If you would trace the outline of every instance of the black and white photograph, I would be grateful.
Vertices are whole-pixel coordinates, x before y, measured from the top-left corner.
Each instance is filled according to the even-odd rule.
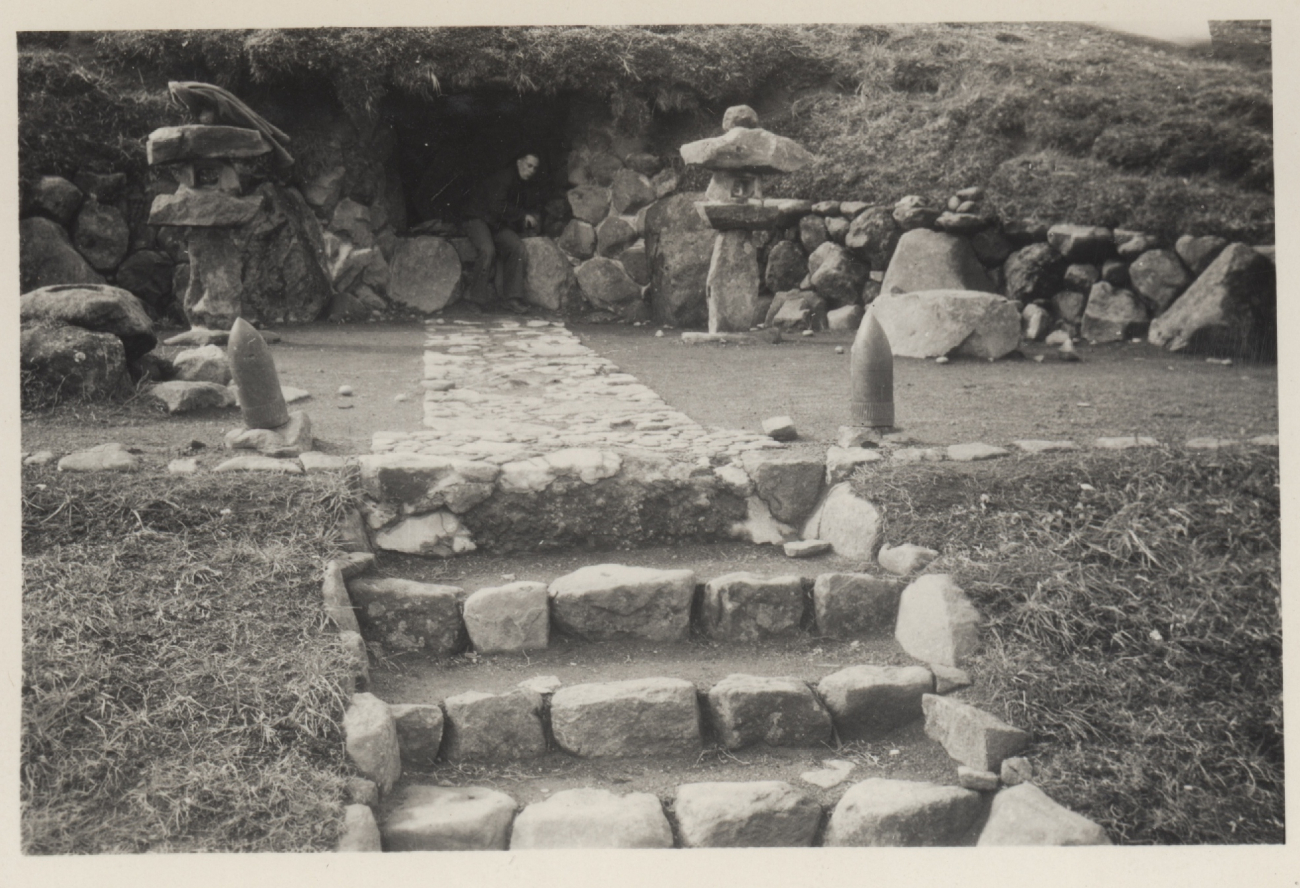
[[[938,864],[957,877],[1025,858],[1056,884],[1159,884],[1286,884],[1282,534],[1286,350],[1287,208],[1296,122],[1285,37],[1295,38],[1294,12],[1136,6],[992,17],[996,6],[918,20],[884,7],[715,13],[538,11],[403,10],[411,19],[298,13],[289,26],[251,27],[269,16],[90,15],[13,14],[8,249],[19,273],[10,402],[13,478],[10,703],[12,850],[25,884],[69,884],[160,860],[186,884],[233,884],[267,861],[296,878],[415,877],[536,884],[855,884]],[[163,881],[150,863],[129,884]]]

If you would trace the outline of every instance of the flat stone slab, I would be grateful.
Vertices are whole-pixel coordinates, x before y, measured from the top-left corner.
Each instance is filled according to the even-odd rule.
[[[900,846],[949,846],[958,844],[980,814],[982,806],[979,794],[959,787],[909,781],[874,778],[856,784],[845,793],[831,814],[824,842],[827,847]]]
[[[59,472],[134,472],[140,468],[140,461],[136,456],[130,453],[124,445],[115,442],[100,445],[66,455],[58,461],[57,468]]]
[[[737,572],[718,577],[705,583],[701,611],[701,622],[704,630],[710,637],[738,641],[755,641],[766,638],[799,633],[805,607],[801,578],[795,575],[765,577],[749,572]]]
[[[1075,442],[1066,440],[1021,439],[1011,442],[1024,453],[1036,454],[1040,453],[1072,451],[1079,449]]]
[[[783,552],[787,557],[796,558],[810,558],[819,556],[833,551],[833,547],[829,542],[821,540],[799,540],[784,543]]]
[[[696,754],[702,745],[695,686],[686,680],[667,678],[649,678],[614,682],[583,684],[560,688],[551,699],[551,722],[554,738],[561,749],[583,758]]]
[[[926,735],[939,742],[953,759],[975,769],[985,771],[997,771],[1004,759],[1025,749],[1032,740],[1027,732],[1007,724],[989,713],[950,697],[928,694],[922,698]]]
[[[389,813],[380,826],[386,851],[505,850],[517,806],[516,800],[504,793],[484,787],[446,787],[422,785],[408,785],[399,790]]]
[[[1159,446],[1159,441],[1155,438],[1143,436],[1121,436],[1117,437],[1100,437],[1094,440],[1093,447],[1098,449],[1121,450],[1139,447],[1154,447]]]
[[[256,455],[233,457],[222,462],[213,469],[214,472],[260,472],[284,474],[303,474],[302,466],[295,460]]]
[[[546,741],[542,718],[543,699],[541,694],[521,687],[506,694],[497,695],[471,691],[447,698],[443,704],[446,710],[446,722],[443,753],[448,761],[512,761],[533,758],[546,753]]]
[[[716,782],[684,784],[677,787],[673,809],[682,846],[686,848],[719,847],[807,847],[812,845],[821,820],[821,806],[811,797],[783,781],[755,781],[751,782]]]
[[[817,692],[833,716],[836,731],[841,741],[880,738],[894,729],[922,717],[922,698],[933,690],[933,676],[927,668],[916,666],[907,667],[862,665],[845,668],[823,678],[817,685]]]
[[[471,594],[464,604],[463,616],[471,642],[478,653],[514,652],[547,648],[549,640],[549,612],[547,586],[541,582],[513,582],[503,586],[482,588]]]
[[[819,746],[831,740],[831,716],[806,684],[794,679],[732,674],[714,685],[707,694],[707,706],[719,743],[727,749],[736,749],[755,744],[792,747]]]
[[[662,570],[611,564],[602,564],[579,569],[552,582],[548,590],[555,624],[562,631],[590,640],[599,640],[622,637],[636,637],[658,640],[684,639],[689,631],[690,610],[696,582],[694,573],[688,570]]]
[[[389,651],[423,651],[436,656],[444,656],[457,652],[461,645],[460,603],[464,592],[457,587],[423,583],[404,579],[359,577],[347,586],[354,605],[359,609],[358,617],[364,633],[383,643]]]
[[[672,830],[658,799],[650,793],[636,793],[620,796],[603,789],[581,788],[561,791],[545,801],[528,805],[516,818],[510,843],[511,850],[568,848],[572,849],[611,848],[624,849],[673,847]]]
[[[977,842],[979,846],[1031,845],[1054,846],[1104,845],[1111,844],[1103,828],[1089,819],[1067,809],[1054,801],[1034,785],[1026,783],[1016,786],[1002,789],[993,798],[988,819]]]
[[[1009,455],[1009,451],[1004,448],[977,442],[970,443],[949,445],[947,449],[947,456],[949,460],[963,462],[988,460]]]

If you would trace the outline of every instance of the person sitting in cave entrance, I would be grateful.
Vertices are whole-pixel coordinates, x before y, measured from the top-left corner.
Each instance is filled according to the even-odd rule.
[[[483,308],[492,305],[492,285],[496,257],[501,257],[503,290],[496,305],[520,313],[528,311],[524,299],[525,251],[520,236],[537,234],[541,228],[538,193],[527,185],[539,170],[540,160],[536,153],[526,152],[518,156],[510,166],[482,180],[471,192],[465,211],[465,233],[476,249],[477,256],[472,273],[469,299]]]

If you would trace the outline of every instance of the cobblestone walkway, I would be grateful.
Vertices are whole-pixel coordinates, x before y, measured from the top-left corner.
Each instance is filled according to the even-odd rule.
[[[501,464],[570,448],[594,448],[646,452],[703,464],[720,455],[736,456],[748,450],[778,449],[784,446],[761,434],[740,430],[707,429],[667,404],[653,391],[587,347],[563,325],[541,320],[456,321],[427,323],[424,360],[424,431],[415,432],[376,432],[371,451],[464,457]]]

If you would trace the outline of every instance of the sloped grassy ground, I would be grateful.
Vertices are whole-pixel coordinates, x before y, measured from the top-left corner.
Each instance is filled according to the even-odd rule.
[[[1005,216],[1142,228],[1168,235],[1211,232],[1262,244],[1273,240],[1272,89],[1265,28],[1214,22],[1215,30],[1265,41],[1255,62],[1162,45],[1078,23],[982,23],[849,26],[716,26],[129,31],[74,35],[34,32],[19,39],[20,173],[70,173],[83,163],[142,172],[147,132],[176,116],[164,103],[167,79],[197,79],[220,83],[258,107],[260,98],[323,92],[359,119],[375,116],[389,93],[428,96],[495,87],[529,94],[578,94],[601,101],[629,131],[654,121],[655,150],[671,154],[685,140],[716,134],[723,108],[742,100],[760,107],[765,127],[800,140],[820,157],[816,165],[773,182],[773,195],[892,202],[912,192],[941,200],[967,184],[988,186],[988,202]],[[296,149],[305,176],[312,175],[310,150]],[[696,170],[686,187],[703,185]]]
[[[886,468],[855,476],[854,486],[883,506],[890,541],[929,545],[946,553],[931,569],[952,572],[985,616],[985,648],[973,665],[975,702],[1036,736],[1037,783],[1055,799],[1103,824],[1114,841],[1128,843],[1280,843],[1285,842],[1278,458],[1264,453],[1198,455],[1157,451],[1036,458],[975,471],[929,466]]]
[[[21,792],[22,849],[27,854],[130,852],[331,850],[340,824],[347,770],[339,724],[351,682],[345,656],[323,624],[318,569],[333,548],[332,530],[345,500],[339,484],[322,478],[80,476],[25,468],[23,480],[23,654]]]

